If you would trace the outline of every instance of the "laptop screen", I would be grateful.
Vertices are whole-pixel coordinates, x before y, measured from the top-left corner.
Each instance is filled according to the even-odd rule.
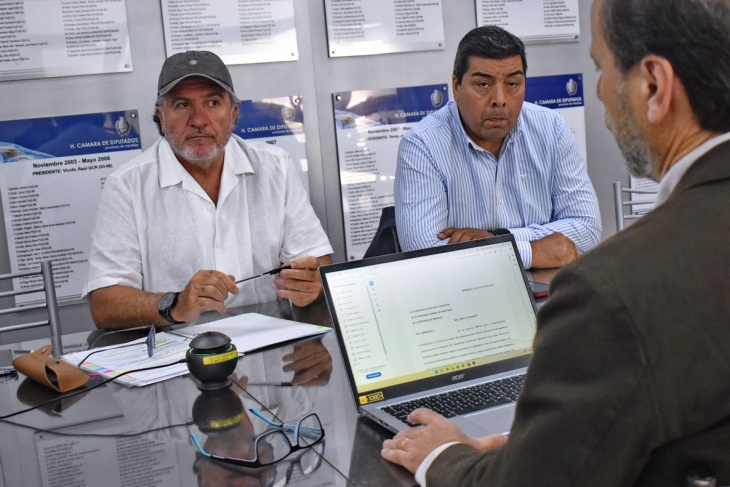
[[[357,394],[384,389],[414,381],[457,372],[512,358],[531,354],[536,321],[534,303],[527,287],[522,267],[516,252],[512,236],[508,236],[400,254],[392,260],[378,263],[378,258],[324,267],[322,274],[326,294],[356,389]]]

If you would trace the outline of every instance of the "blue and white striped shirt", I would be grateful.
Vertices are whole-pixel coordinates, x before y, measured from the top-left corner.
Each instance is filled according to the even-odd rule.
[[[498,158],[472,141],[463,128],[456,103],[451,100],[447,105],[416,124],[400,143],[395,182],[396,223],[399,240],[404,251],[446,244],[447,240],[439,240],[437,235],[447,228],[509,229],[514,236],[525,267],[531,267],[532,253],[529,242],[559,231],[575,243],[579,253],[584,253],[598,244],[602,230],[597,198],[571,131],[561,115],[549,109],[525,102],[515,126],[505,139]]]

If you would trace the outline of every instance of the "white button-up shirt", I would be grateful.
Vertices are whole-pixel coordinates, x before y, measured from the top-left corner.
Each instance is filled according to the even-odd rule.
[[[224,165],[217,205],[179,163],[166,140],[162,138],[138,157],[118,169],[107,178],[99,205],[90,252],[88,281],[83,294],[111,285],[124,285],[152,292],[181,291],[198,270],[217,270],[240,279],[264,272],[289,261],[305,257],[332,254],[332,249],[295,170],[289,155],[281,149],[270,145],[250,145],[233,134],[225,150]],[[227,307],[275,299],[273,278],[263,278],[242,285],[241,292],[226,301]]]

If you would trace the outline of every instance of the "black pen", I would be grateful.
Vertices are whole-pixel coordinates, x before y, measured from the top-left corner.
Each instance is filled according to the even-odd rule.
[[[292,265],[286,265],[281,267],[270,270],[261,274],[246,278],[241,280],[235,281],[236,284],[238,284],[251,280],[268,275],[276,274],[285,269],[290,269]]]

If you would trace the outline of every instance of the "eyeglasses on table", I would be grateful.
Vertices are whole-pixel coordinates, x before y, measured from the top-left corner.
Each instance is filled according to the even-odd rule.
[[[204,456],[198,452],[193,469],[195,473],[204,472],[201,468],[201,461],[209,461],[225,471],[223,483],[228,482],[232,485],[243,481],[247,478],[251,479],[254,485],[259,485],[263,487],[282,487],[292,482],[297,482],[304,477],[311,474],[317,470],[323,462],[323,454],[326,442],[323,440],[309,448],[302,450],[296,454],[285,458],[276,464],[255,468],[245,467],[219,462]],[[297,466],[298,473],[293,469]]]
[[[253,458],[246,459],[223,456],[205,451],[194,433],[190,433],[191,439],[200,453],[208,458],[233,465],[252,468],[268,466],[282,461],[291,454],[303,449],[309,448],[321,442],[324,437],[324,430],[320,420],[316,413],[309,414],[295,423],[289,424],[276,422],[268,419],[254,408],[250,408],[251,412],[275,428],[256,436],[254,440]],[[314,470],[318,465],[308,456],[309,464],[299,463],[303,473]],[[287,435],[285,431],[291,432],[293,441]],[[314,455],[318,457],[322,453],[315,450]]]
[[[324,451],[324,441],[321,441],[309,448],[304,449],[300,455],[292,455],[275,464],[276,472],[272,479],[266,485],[266,487],[282,487],[290,482],[292,478],[302,477],[310,474],[317,470],[321,465]],[[298,468],[299,472],[298,476],[293,475],[295,464]]]

